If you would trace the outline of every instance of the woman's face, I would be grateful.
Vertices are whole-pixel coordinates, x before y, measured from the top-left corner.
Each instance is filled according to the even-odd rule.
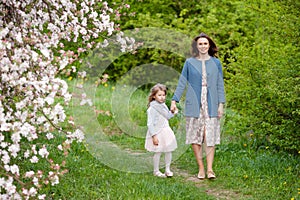
[[[210,46],[209,47],[209,42],[207,38],[202,37],[198,39],[197,42],[197,48],[200,54],[207,54]]]
[[[159,90],[154,97],[155,100],[160,103],[164,103],[166,98],[166,95],[164,91],[160,90]]]

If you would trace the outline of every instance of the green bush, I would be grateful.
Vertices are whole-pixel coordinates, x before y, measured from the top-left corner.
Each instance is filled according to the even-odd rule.
[[[300,57],[298,48],[300,35],[299,28],[299,2],[290,0],[282,1],[223,1],[213,2],[203,1],[196,4],[189,1],[175,2],[168,0],[151,2],[145,1],[138,3],[130,1],[132,12],[136,12],[135,16],[126,18],[121,24],[124,29],[141,28],[151,26],[172,29],[190,36],[191,38],[203,31],[210,35],[217,43],[220,49],[219,56],[223,64],[226,83],[227,105],[234,113],[238,113],[240,117],[236,122],[225,122],[234,125],[240,124],[240,127],[227,128],[235,132],[228,133],[235,135],[245,135],[250,131],[257,140],[257,148],[261,145],[272,145],[277,148],[295,152],[299,151],[300,141],[299,126],[300,122],[299,109],[299,70]],[[163,64],[172,67],[180,72],[185,58],[157,49],[142,49],[135,55],[127,55],[115,61],[107,71],[117,79],[134,67],[147,63]]]
[[[252,31],[253,35],[253,44],[245,43],[234,49],[234,53],[236,57],[236,62],[229,63],[228,70],[229,78],[226,83],[227,94],[229,106],[242,115],[249,123],[249,130],[253,131],[256,138],[262,141],[266,138],[270,144],[274,145],[278,148],[296,152],[299,150],[300,143],[299,126],[300,122],[299,109],[299,100],[300,88],[299,86],[300,56],[297,42],[299,22],[293,12],[292,7],[280,7],[275,3],[271,4],[261,3],[259,8],[257,4],[251,6],[258,14],[252,23],[255,23],[257,28]]]

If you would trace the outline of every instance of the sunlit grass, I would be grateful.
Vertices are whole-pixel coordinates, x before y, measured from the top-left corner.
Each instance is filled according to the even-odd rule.
[[[47,188],[47,193],[55,195],[55,199],[200,199],[216,199],[217,193],[230,193],[230,199],[299,199],[299,168],[300,160],[298,156],[282,152],[278,152],[271,148],[264,146],[255,148],[251,135],[241,138],[237,137],[238,133],[232,132],[237,124],[233,121],[227,123],[222,134],[222,141],[216,150],[214,167],[217,177],[215,181],[204,180],[200,186],[193,182],[185,180],[179,173],[171,179],[156,179],[150,171],[138,173],[119,170],[113,165],[122,165],[127,166],[129,161],[133,169],[141,170],[135,166],[148,163],[151,170],[151,160],[142,160],[139,156],[135,162],[132,158],[118,160],[114,160],[119,150],[125,156],[129,153],[151,159],[151,154],[147,154],[144,148],[144,138],[145,132],[132,134],[123,130],[121,122],[115,120],[119,110],[112,111],[112,101],[116,101],[118,96],[114,94],[115,88],[113,84],[108,83],[106,87],[101,86],[94,91],[93,100],[95,108],[99,111],[96,116],[96,123],[102,130],[106,140],[115,146],[110,151],[109,146],[105,147],[101,146],[91,149],[91,144],[95,145],[99,139],[98,135],[92,136],[88,132],[90,140],[84,144],[75,144],[68,159],[68,167],[70,171],[56,188]],[[191,177],[197,173],[197,166],[191,148],[184,144],[185,134],[184,119],[182,113],[169,121],[178,140],[179,147],[174,153],[172,168],[176,168],[180,171],[188,172]],[[147,96],[149,92],[138,89],[127,97],[129,111],[126,119],[119,116],[118,120],[123,120],[136,126],[138,130],[145,130],[146,122]],[[209,189],[215,191],[216,195],[205,193]],[[89,110],[85,109],[82,114],[86,119],[90,116],[83,114]],[[112,162],[108,164],[106,159],[110,158]],[[104,155],[108,158],[100,157]],[[234,116],[233,112],[229,113]]]

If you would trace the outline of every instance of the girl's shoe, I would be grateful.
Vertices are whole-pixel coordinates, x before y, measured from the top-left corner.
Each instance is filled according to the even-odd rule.
[[[166,178],[166,175],[159,171],[155,172],[154,171],[154,176],[156,176],[162,178]]]
[[[205,173],[201,174],[200,171],[197,176],[197,178],[201,180],[205,179]]]
[[[165,173],[166,177],[173,177],[173,172],[169,171],[166,171]]]
[[[212,171],[208,171],[207,174],[208,179],[215,179],[216,177],[214,172]]]

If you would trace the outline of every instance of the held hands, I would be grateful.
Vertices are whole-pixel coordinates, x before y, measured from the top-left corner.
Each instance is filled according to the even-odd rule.
[[[175,109],[171,110],[171,111],[174,115],[178,113],[178,110],[175,106]]]
[[[159,142],[159,141],[156,135],[155,135],[153,136],[152,137],[153,145],[158,146]]]
[[[178,114],[178,109],[176,107],[174,112],[171,113],[175,114],[173,115]]]
[[[171,101],[171,104],[170,109],[173,114],[177,114],[178,112],[178,110],[176,106],[176,101]]]
[[[222,103],[220,103],[218,107],[218,117],[219,119],[223,116],[224,112],[224,104]]]

